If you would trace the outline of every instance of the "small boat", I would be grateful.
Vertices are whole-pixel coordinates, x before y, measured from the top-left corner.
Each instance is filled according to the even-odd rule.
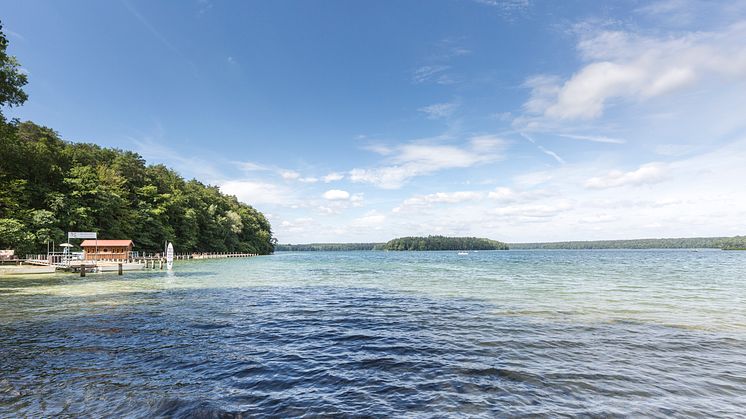
[[[462,255],[467,255],[470,253],[466,252],[458,252],[458,255],[464,256]]]

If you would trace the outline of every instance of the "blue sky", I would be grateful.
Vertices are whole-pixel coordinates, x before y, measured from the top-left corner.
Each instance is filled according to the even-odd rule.
[[[57,129],[64,138],[139,151],[150,163],[165,163],[183,174],[218,186],[268,214],[279,242],[379,241],[402,235],[427,234],[474,235],[509,241],[732,235],[746,233],[746,3],[685,0],[606,2],[591,1],[471,0],[425,1],[233,1],[199,0],[178,2],[124,1],[23,1],[5,0],[0,15],[14,53],[29,74],[28,103],[8,113]]]

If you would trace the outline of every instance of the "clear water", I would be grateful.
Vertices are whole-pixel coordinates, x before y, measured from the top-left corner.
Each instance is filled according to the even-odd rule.
[[[68,275],[0,279],[0,416],[197,416],[208,417],[328,415],[398,416],[408,417],[550,415],[628,416],[738,416],[746,412],[746,252],[694,251],[513,251],[472,253],[463,257],[454,252],[395,252],[283,253],[266,257],[176,263],[175,272],[126,272],[123,277],[103,273],[82,278]]]

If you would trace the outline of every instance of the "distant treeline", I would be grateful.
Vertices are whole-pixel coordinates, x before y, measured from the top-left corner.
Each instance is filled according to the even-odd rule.
[[[672,249],[695,248],[709,248],[730,250],[746,248],[746,236],[736,236],[734,237],[715,237],[648,239],[622,240],[582,241],[553,242],[545,243],[510,243],[510,249]]]
[[[466,237],[426,236],[428,237],[404,237],[391,240],[384,244],[378,245],[373,249],[377,250],[406,251],[427,251],[450,250],[508,250],[509,246],[505,243],[484,238]]]
[[[475,239],[473,238],[451,238],[439,236],[431,236],[429,237],[407,237],[393,240],[386,243],[336,243],[290,244],[280,244],[275,246],[275,251],[343,251],[364,250],[477,250],[540,249],[668,249],[707,248],[729,250],[746,250],[746,236],[694,238],[644,239],[625,240],[575,241],[539,243],[503,243],[485,239],[477,239],[501,244],[498,249],[473,247],[467,248],[428,248],[428,240],[436,247],[435,243],[443,244],[442,240],[431,240],[436,238],[453,239]],[[422,249],[419,242],[422,241]]]
[[[275,245],[275,251],[346,251],[373,250],[375,246],[382,244],[380,243],[312,243],[310,244],[279,244]]]

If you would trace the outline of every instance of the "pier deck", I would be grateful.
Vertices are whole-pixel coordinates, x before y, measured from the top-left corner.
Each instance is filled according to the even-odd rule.
[[[63,258],[59,254],[47,255],[28,255],[21,266],[28,266],[31,271],[40,272],[42,267],[52,268],[49,272],[56,270],[67,272],[80,272],[84,269],[88,272],[98,272],[115,271],[119,269],[118,265],[122,264],[122,270],[159,269],[164,269],[166,265],[166,257],[160,254],[146,255],[132,255],[125,259],[108,259],[86,260]],[[230,258],[244,258],[257,256],[259,254],[230,252],[222,253],[186,253],[174,255],[174,260],[196,260]]]

